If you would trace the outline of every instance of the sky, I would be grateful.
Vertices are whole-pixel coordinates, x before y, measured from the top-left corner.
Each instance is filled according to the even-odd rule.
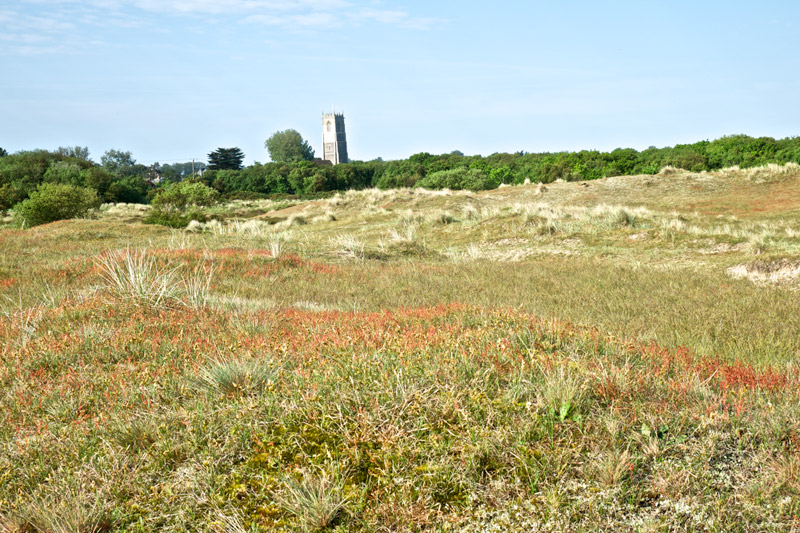
[[[780,138],[800,135],[800,3],[795,0],[618,0],[505,1],[440,0],[7,0],[0,3],[0,146],[8,151],[87,145],[95,162],[109,149],[128,150],[140,164],[203,161],[217,147],[240,147],[247,163],[270,161],[263,142],[276,131],[295,129],[321,154],[321,114],[332,109],[345,113],[349,158],[360,160],[405,158],[417,152],[480,154],[669,146],[740,133]]]

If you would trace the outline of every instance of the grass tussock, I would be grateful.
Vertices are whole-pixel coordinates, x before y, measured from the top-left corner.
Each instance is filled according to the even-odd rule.
[[[302,529],[306,531],[317,531],[332,526],[348,500],[344,495],[344,485],[342,479],[338,476],[323,471],[318,474],[313,472],[303,472],[299,474],[300,480],[289,476],[283,480],[283,489],[275,495],[275,500],[278,506],[297,518]]]
[[[159,419],[153,416],[147,415],[139,415],[123,421],[119,421],[108,429],[108,438],[123,448],[135,451],[144,450],[148,448],[158,440],[160,431]]]
[[[186,228],[186,232],[202,233],[206,232],[216,235],[239,235],[253,237],[261,237],[270,235],[274,228],[267,222],[255,219],[247,220],[239,220],[235,219],[226,221],[212,220],[205,222],[191,221]]]
[[[94,262],[108,291],[116,299],[142,306],[155,307],[162,307],[179,304],[195,307],[207,305],[214,272],[214,265],[198,264],[189,272],[184,275],[178,267],[160,265],[156,257],[148,254],[146,250],[133,250],[127,249],[103,253]]]
[[[330,243],[334,250],[334,253],[343,258],[358,261],[363,261],[366,256],[366,248],[364,243],[353,235],[338,235],[331,238]]]
[[[213,392],[217,392],[229,396],[239,396],[249,394],[259,393],[273,385],[277,374],[277,369],[268,362],[260,360],[244,360],[240,359],[234,360],[210,359],[198,373],[194,381],[198,388]]]
[[[134,250],[127,249],[114,252],[109,252],[97,258],[96,264],[101,276],[107,287],[114,296],[122,300],[144,305],[157,306],[166,305],[178,299],[179,293],[179,279],[176,268],[163,268],[158,265],[156,259],[143,250]]]
[[[447,211],[439,211],[431,214],[428,219],[431,223],[442,225],[446,225],[455,223],[459,221],[453,214]]]
[[[285,226],[291,228],[291,227],[300,226],[307,224],[309,222],[305,216],[298,214],[291,214],[282,224]]]
[[[550,416],[560,420],[575,419],[580,419],[585,406],[586,397],[585,380],[563,366],[545,371],[543,385],[541,391],[541,401]]]
[[[104,507],[103,503],[97,499],[93,499],[89,494],[77,493],[69,488],[65,493],[45,499],[34,500],[27,503],[23,511],[13,521],[9,521],[3,526],[10,532],[16,532],[31,531],[53,533],[99,533],[112,530],[114,521]]]
[[[279,235],[273,235],[269,241],[269,246],[270,254],[273,258],[277,259],[281,257],[284,253],[285,249],[285,238]]]

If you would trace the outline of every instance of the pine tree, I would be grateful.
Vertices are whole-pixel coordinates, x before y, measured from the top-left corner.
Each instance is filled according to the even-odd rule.
[[[242,168],[242,163],[245,156],[241,149],[236,147],[232,148],[219,148],[208,154],[209,168],[211,170],[238,170]]]

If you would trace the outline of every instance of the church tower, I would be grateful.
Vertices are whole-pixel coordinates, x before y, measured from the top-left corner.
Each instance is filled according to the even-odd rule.
[[[322,115],[323,137],[323,159],[331,162],[335,165],[341,163],[348,163],[347,147],[345,129],[344,115],[335,113],[326,113]]]

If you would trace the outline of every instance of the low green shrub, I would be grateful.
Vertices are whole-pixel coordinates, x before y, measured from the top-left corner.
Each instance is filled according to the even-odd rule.
[[[157,192],[151,202],[153,208],[145,219],[145,223],[162,225],[175,228],[185,228],[193,219],[203,223],[208,219],[199,208],[216,204],[219,200],[219,193],[214,189],[200,182],[184,181],[169,186]]]
[[[15,205],[13,209],[16,221],[21,225],[27,227],[34,226],[60,220],[84,216],[92,208],[99,207],[99,201],[95,190],[66,184],[48,183],[43,183],[25,200]]]
[[[219,200],[219,193],[214,189],[200,182],[184,181],[169,186],[156,194],[152,201],[153,209],[159,209],[163,211],[168,211],[173,210],[182,211],[193,206],[207,206],[214,205]]]
[[[208,217],[199,210],[195,208],[184,211],[166,210],[158,208],[153,208],[148,213],[143,223],[161,225],[173,228],[185,228],[193,220],[200,222],[206,222]]]

